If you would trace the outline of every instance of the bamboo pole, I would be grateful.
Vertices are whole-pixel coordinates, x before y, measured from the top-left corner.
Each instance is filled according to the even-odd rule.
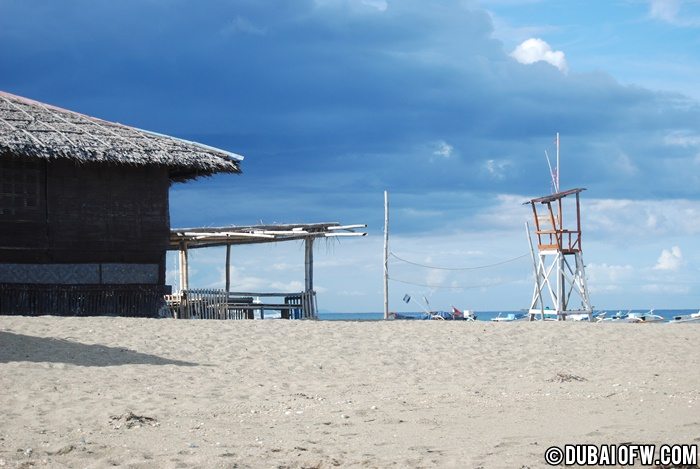
[[[179,258],[179,270],[180,290],[183,291],[189,289],[188,280],[188,247],[185,241],[180,241]]]
[[[389,236],[389,208],[388,193],[385,189],[384,194],[384,208],[385,212],[384,223],[384,262],[383,275],[384,277],[383,282],[384,304],[384,320],[389,319],[389,310],[388,287],[388,256],[389,252],[388,248]]]
[[[305,289],[306,297],[309,298],[313,293],[313,245],[314,237],[307,237],[305,240]],[[309,309],[306,310],[306,316],[315,317],[316,313],[314,310],[312,301],[307,301],[305,307]]]
[[[228,295],[230,291],[230,265],[231,249],[231,245],[227,243],[226,247],[226,251],[225,282],[225,289],[227,297],[228,299]]]

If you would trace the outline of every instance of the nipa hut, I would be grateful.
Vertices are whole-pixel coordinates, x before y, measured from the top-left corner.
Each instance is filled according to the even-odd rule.
[[[165,258],[170,239],[168,191],[170,184],[220,172],[239,173],[242,157],[219,149],[102,120],[0,91],[0,314],[43,315],[98,315],[157,316],[165,293]]]

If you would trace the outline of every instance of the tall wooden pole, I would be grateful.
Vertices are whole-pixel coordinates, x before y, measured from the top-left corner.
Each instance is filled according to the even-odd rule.
[[[309,292],[313,291],[313,244],[314,238],[310,237],[305,238],[305,291]]]
[[[226,251],[225,282],[225,290],[228,298],[228,295],[230,291],[230,263],[231,249],[231,245],[227,243],[226,247]]]
[[[384,319],[389,319],[389,310],[388,287],[388,256],[389,252],[388,248],[389,238],[389,209],[388,192],[384,190],[384,207],[385,211],[384,224],[384,262],[383,273],[384,283],[383,287],[384,297]]]
[[[180,278],[180,290],[184,291],[189,289],[188,280],[188,247],[186,242],[182,241],[180,244],[179,256]]]
[[[305,240],[305,293],[303,296],[304,309],[306,313],[306,317],[316,318],[315,303],[313,289],[313,247],[314,237],[307,237]]]

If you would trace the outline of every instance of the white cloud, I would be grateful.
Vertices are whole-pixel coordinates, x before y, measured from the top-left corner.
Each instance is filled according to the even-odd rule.
[[[681,5],[681,0],[650,0],[650,10],[649,14],[651,18],[673,23],[676,19]]]
[[[511,162],[507,160],[500,160],[488,159],[483,165],[483,167],[492,179],[501,180],[505,179],[507,175],[507,169],[511,166]]]
[[[682,0],[650,0],[649,14],[650,18],[678,26],[685,27],[695,27],[700,26],[700,18],[689,16],[687,12],[681,11],[684,3],[690,3]]]
[[[443,215],[443,212],[438,210],[424,209],[420,209],[409,207],[404,208],[399,208],[398,211],[401,215],[412,218],[417,218],[438,217]]]
[[[531,38],[524,41],[513,50],[510,55],[519,62],[525,64],[530,64],[542,61],[546,62],[554,66],[563,72],[567,72],[568,68],[564,52],[560,51],[554,51],[548,43],[541,39],[537,38]]]
[[[300,281],[293,280],[288,282],[279,282],[281,281],[273,282],[268,283],[272,289],[277,291],[288,292],[296,292],[304,290],[304,283]],[[316,291],[318,292],[318,288],[319,287],[315,286]]]
[[[687,285],[672,284],[670,283],[668,284],[646,284],[641,286],[642,290],[649,293],[660,294],[686,294],[690,292],[690,287]]]
[[[447,272],[443,270],[433,270],[428,271],[425,278],[426,285],[437,286],[444,286],[448,276]]]
[[[600,284],[605,283],[616,283],[623,282],[631,278],[631,277],[634,272],[632,265],[610,265],[606,263],[596,264],[597,263],[592,263],[586,266],[587,277],[591,283],[596,283]]]
[[[625,239],[631,235],[638,236],[643,234],[654,236],[669,234],[682,235],[695,235],[700,234],[700,202],[686,199],[651,200],[605,199],[582,199],[582,210],[584,237],[586,231],[593,232],[603,235]]]
[[[361,4],[374,8],[379,11],[383,12],[387,10],[388,8],[388,4],[386,0],[361,0]]]
[[[639,169],[634,163],[628,154],[623,152],[618,155],[615,164],[618,169],[620,173],[631,176],[637,174],[639,171]]]
[[[433,155],[438,156],[445,158],[449,158],[453,155],[454,147],[443,140],[436,143],[436,147],[434,151],[433,150]]]
[[[591,293],[612,292],[616,292],[622,290],[624,285],[629,283],[633,278],[636,270],[630,265],[610,265],[606,263],[596,264],[598,263],[591,263],[586,266],[586,274],[589,288]]]
[[[663,249],[660,256],[657,261],[657,264],[653,268],[654,270],[673,271],[677,271],[681,266],[683,262],[683,258],[681,250],[679,246],[674,246],[669,250]]]
[[[380,12],[384,12],[388,9],[389,5],[386,0],[315,0],[316,5],[324,7],[330,6],[333,7],[343,7],[347,6],[356,11],[359,10],[365,10],[369,9]]]
[[[241,16],[237,16],[223,28],[222,33],[227,35],[240,34],[247,34],[261,36],[267,35],[267,29],[256,26],[247,18]]]
[[[689,148],[700,147],[700,135],[692,133],[684,132],[674,132],[667,135],[664,139],[665,144],[672,146],[679,146],[685,148]]]
[[[609,241],[617,241],[628,244],[629,237],[655,239],[663,235],[686,236],[700,236],[700,201],[687,199],[668,199],[662,200],[600,199],[590,198],[585,191],[581,198],[581,209],[583,238],[594,236],[598,239],[603,237]],[[483,201],[483,208],[470,217],[464,224],[472,229],[478,227],[483,230],[496,229],[508,230],[514,227],[522,227],[525,221],[532,223],[532,210],[528,207],[524,207],[523,203],[541,194],[520,195],[516,194],[499,194],[495,197]],[[565,224],[570,225],[575,219],[565,206]],[[566,203],[574,199],[566,198]]]

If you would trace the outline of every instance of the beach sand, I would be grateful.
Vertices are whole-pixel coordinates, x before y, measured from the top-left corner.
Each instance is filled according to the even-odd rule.
[[[699,443],[700,439],[700,328],[696,325],[641,325],[635,324],[434,322],[212,321],[191,321],[107,318],[0,317],[0,466],[11,467],[407,467],[514,468],[546,466],[543,455],[547,446],[571,443]]]

